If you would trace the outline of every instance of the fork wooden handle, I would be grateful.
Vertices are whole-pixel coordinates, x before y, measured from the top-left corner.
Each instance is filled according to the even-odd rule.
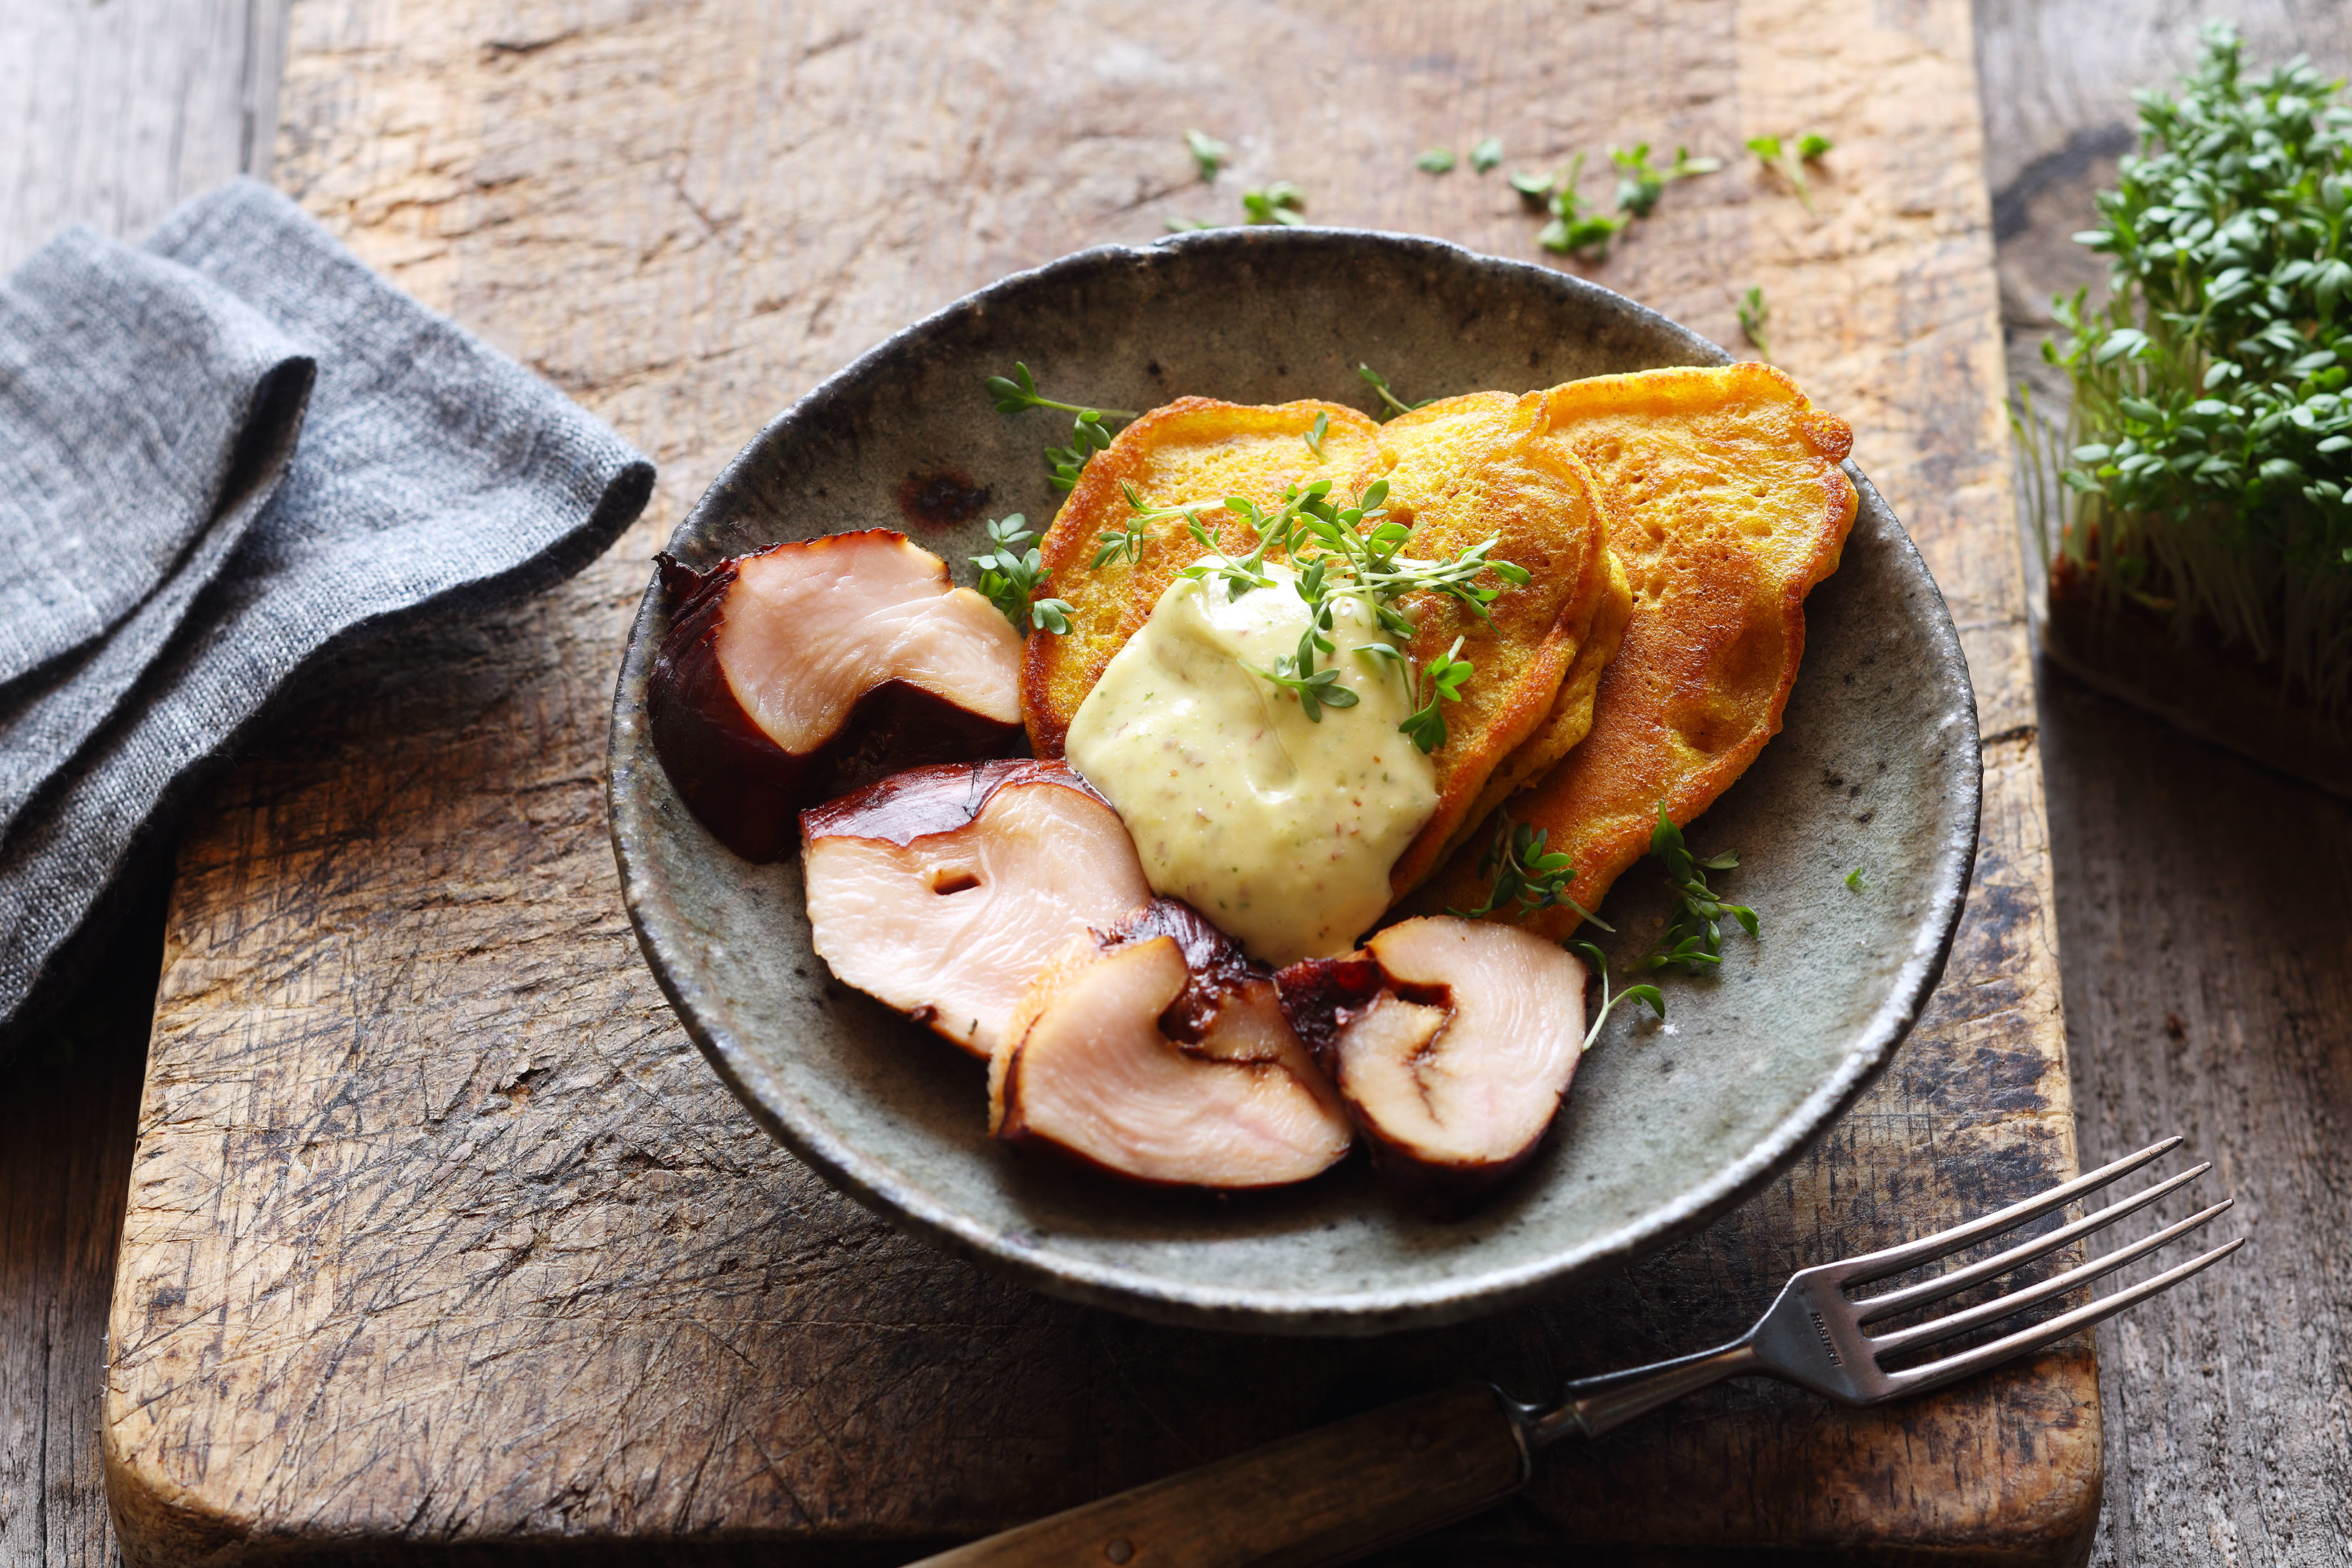
[[[1527,1479],[1530,1460],[1520,1429],[1496,1391],[1484,1385],[1459,1388],[1391,1405],[923,1559],[920,1568],[1298,1568],[1341,1563],[1479,1510],[1517,1490]]]

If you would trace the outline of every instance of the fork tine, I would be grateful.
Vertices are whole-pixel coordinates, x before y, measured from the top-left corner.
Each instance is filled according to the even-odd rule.
[[[1948,1296],[2009,1271],[2090,1234],[2159,1199],[2212,1169],[2210,1161],[2074,1222],[1970,1266],[1895,1291],[1855,1300],[1854,1305],[1863,1310],[1855,1321],[1864,1324]]]
[[[2153,1161],[2179,1146],[2182,1140],[2178,1134],[2045,1192],[1966,1224],[1907,1243],[1829,1266],[1845,1284],[1865,1283],[1945,1256],[2056,1209]]]
[[[1888,1375],[1896,1394],[1916,1393],[1997,1365],[2054,1342],[2170,1288],[2234,1252],[2244,1244],[2239,1237],[2138,1284],[2095,1300],[2055,1318],[1956,1355]]]
[[[1882,1357],[1916,1345],[1931,1343],[1998,1320],[2074,1289],[2126,1265],[2205,1224],[2231,1206],[2234,1199],[2225,1198],[2200,1213],[2112,1253],[2090,1260],[2040,1283],[1971,1308],[1873,1339],[1874,1351]]]

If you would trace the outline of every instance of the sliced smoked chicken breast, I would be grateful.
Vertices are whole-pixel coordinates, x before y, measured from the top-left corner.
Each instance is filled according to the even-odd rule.
[[[1279,973],[1284,1008],[1370,1143],[1375,1165],[1414,1189],[1440,1197],[1466,1198],[1503,1177],[1530,1156],[1556,1115],[1581,1055],[1585,972],[1580,961],[1556,944],[1513,927],[1440,917],[1408,920],[1381,931],[1351,958],[1304,961]]]
[[[992,1067],[992,1131],[1007,1141],[1042,1142],[1095,1166],[1147,1183],[1242,1189],[1285,1184],[1315,1176],[1345,1156],[1354,1138],[1347,1115],[1286,1019],[1271,971],[1249,962],[1236,944],[1181,901],[1162,899],[1108,932],[1076,938],[1047,965],[1024,998]]]
[[[669,777],[696,816],[730,848],[754,861],[772,860],[790,845],[794,814],[803,807],[906,766],[999,755],[1020,736],[1021,638],[984,597],[952,584],[944,563],[892,531],[872,530],[777,545],[698,572],[664,554],[659,563],[673,617],[648,677],[647,705],[652,739]]]
[[[1151,900],[1129,833],[1110,807],[1065,763],[1007,760],[912,769],[803,814],[803,862],[813,945],[841,980],[909,1015],[977,1056],[992,1055],[1024,989],[1049,958],[1074,936],[1110,929]]]

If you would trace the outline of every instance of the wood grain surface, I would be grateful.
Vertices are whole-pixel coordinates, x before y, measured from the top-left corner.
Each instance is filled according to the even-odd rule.
[[[837,1555],[886,1554],[1019,1521],[1393,1395],[1482,1373],[1533,1392],[1564,1374],[1697,1346],[1742,1327],[1787,1270],[2000,1201],[2073,1165],[2035,740],[1999,416],[2000,363],[1967,11],[1956,4],[1457,8],[1192,6],[1180,37],[1151,5],[914,10],[305,0],[293,20],[278,177],[375,264],[530,362],[657,456],[665,475],[656,515],[569,589],[516,613],[362,651],[217,792],[185,836],[115,1304],[106,1434],[113,1505],[134,1562],[342,1544],[795,1540]],[[1169,214],[1230,215],[1244,184],[1297,178],[1317,218],[1418,229],[1527,256],[1537,225],[1496,178],[1415,174],[1419,146],[1500,133],[1527,164],[1638,138],[1733,155],[1748,135],[1820,129],[1840,142],[1807,209],[1747,163],[1678,188],[1595,274],[1728,342],[1741,287],[1770,293],[1777,357],[1862,433],[1857,453],[1927,552],[1968,640],[1990,746],[1984,858],[1948,984],[1881,1084],[1784,1181],[1705,1236],[1526,1314],[1370,1344],[1252,1341],[1155,1329],[1037,1297],[901,1240],[770,1146],[684,1043],[636,956],[615,896],[599,798],[606,691],[646,554],[733,446],[817,376],[901,322],[1002,272],[1098,239],[1148,239]],[[1766,1385],[1725,1389],[1547,1463],[1526,1499],[1452,1535],[1457,1555],[1609,1541],[1625,1562],[1803,1547],[1853,1559],[2052,1563],[2078,1552],[2093,1523],[2100,1453],[2090,1354],[2076,1344],[2009,1374],[1895,1410],[1859,1415]],[[1235,142],[1236,172],[1201,189],[1174,133],[1198,123]]]
[[[2336,891],[2352,865],[2352,807],[2180,734],[2044,668],[2041,696],[2066,1000],[2084,1160],[2096,1163],[2176,1131],[2216,1161],[2251,1241],[2227,1268],[2099,1330],[2107,1484],[2095,1566],[2352,1563],[2352,1376],[2341,1350],[2352,1308],[2349,1118],[2352,1114],[2352,914]],[[2352,70],[2352,6],[2342,0],[2243,0],[2206,9],[2151,1],[1979,0],[1977,15],[2010,361],[2015,374],[2036,374],[2050,293],[2100,284],[2101,260],[2071,243],[2129,141],[2130,88],[2162,84],[2195,57],[2197,22],[2213,13],[2242,23],[2250,62],[2269,63],[2302,50],[2331,76]],[[2036,380],[2044,405],[2064,383]]]
[[[106,1306],[131,1164],[132,1127],[140,1095],[164,889],[160,882],[142,891],[135,932],[117,943],[109,987],[80,999],[41,1029],[14,1059],[0,1064],[0,1563],[100,1568],[115,1559],[104,1496],[99,1425],[105,1352]]]
[[[0,1563],[98,1568],[115,1560],[98,1431],[105,1354],[105,1321],[142,1079],[168,866],[149,869],[120,906],[128,917],[103,942],[100,980],[79,995],[52,997],[56,1014],[22,1039],[0,1045]],[[283,31],[283,0],[0,0],[0,270],[8,269],[68,221],[136,237],[174,202],[240,172],[268,173]]]
[[[0,271],[12,267],[66,223],[87,223],[110,235],[141,237],[171,205],[239,173],[267,177],[273,142],[287,0],[0,0]]]

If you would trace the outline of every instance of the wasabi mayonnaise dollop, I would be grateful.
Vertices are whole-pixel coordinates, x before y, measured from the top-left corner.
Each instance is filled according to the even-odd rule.
[[[1178,577],[1160,597],[1150,618],[1116,656],[1071,721],[1066,758],[1113,804],[1132,836],[1154,891],[1186,900],[1267,963],[1346,952],[1390,904],[1390,868],[1436,809],[1433,763],[1397,727],[1411,714],[1405,682],[1395,661],[1357,650],[1381,638],[1368,611],[1353,598],[1336,599],[1332,655],[1319,657],[1360,699],[1353,708],[1323,708],[1319,721],[1308,721],[1297,698],[1242,666],[1270,669],[1297,648],[1309,615],[1288,568],[1268,563],[1262,571],[1276,584],[1229,600],[1224,584]]]

